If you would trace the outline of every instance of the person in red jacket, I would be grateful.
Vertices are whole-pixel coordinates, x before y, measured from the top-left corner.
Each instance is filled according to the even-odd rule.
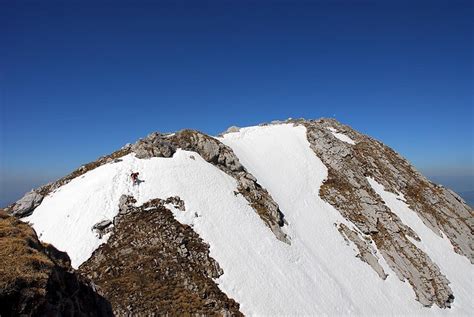
[[[131,173],[131,176],[130,174],[132,181],[133,185],[139,184],[138,183],[138,177],[139,173],[137,172],[133,173]]]

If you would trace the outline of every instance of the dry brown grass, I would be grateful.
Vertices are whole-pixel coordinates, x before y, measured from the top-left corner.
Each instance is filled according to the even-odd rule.
[[[42,247],[31,227],[13,217],[9,216],[3,212],[0,212],[0,259],[0,289],[6,290],[12,288],[22,285],[38,284],[45,285],[48,278],[48,273],[54,264],[47,256],[40,251]]]
[[[67,254],[59,251],[50,245],[43,245],[38,239],[35,232],[29,225],[0,211],[0,316],[74,316],[79,315],[98,316],[108,316],[112,315],[110,304],[93,290],[86,280],[82,279],[72,272]]]

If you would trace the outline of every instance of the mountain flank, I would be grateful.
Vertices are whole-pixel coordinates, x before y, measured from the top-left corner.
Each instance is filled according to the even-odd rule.
[[[454,192],[428,180],[402,157],[384,144],[332,119],[316,120],[291,119],[245,128],[233,127],[216,138],[191,129],[171,133],[154,133],[95,161],[84,165],[65,177],[27,193],[22,199],[4,209],[6,221],[24,229],[35,242],[34,250],[42,259],[41,269],[51,273],[57,267],[68,272],[68,277],[90,286],[95,303],[110,303],[107,309],[99,305],[100,314],[177,315],[307,315],[424,314],[428,312],[443,315],[450,309],[461,315],[474,311],[471,299],[474,253],[473,237],[474,211]],[[33,230],[14,217],[30,223],[41,238],[69,254],[50,250],[38,241]],[[83,299],[76,299],[72,311],[82,311]],[[139,181],[131,181],[129,173],[139,172]],[[10,267],[24,265],[11,259]],[[11,249],[2,256],[13,254]]]

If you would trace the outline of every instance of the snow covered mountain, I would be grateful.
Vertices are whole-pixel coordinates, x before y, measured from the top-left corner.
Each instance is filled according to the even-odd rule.
[[[184,313],[266,315],[377,315],[381,314],[452,315],[471,315],[474,311],[473,293],[474,289],[473,210],[455,193],[424,178],[405,160],[385,145],[332,119],[290,120],[241,129],[233,128],[216,138],[189,129],[172,134],[155,133],[96,161],[85,165],[64,178],[28,193],[6,211],[30,223],[37,232],[40,239],[69,254],[73,266],[97,284],[111,303],[115,314]],[[131,172],[139,172],[138,184],[133,184],[130,177]]]

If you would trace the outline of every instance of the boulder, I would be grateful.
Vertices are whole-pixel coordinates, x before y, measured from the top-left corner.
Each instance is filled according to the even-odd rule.
[[[31,215],[33,211],[42,201],[44,197],[34,189],[26,194],[18,201],[13,205],[9,211],[13,215],[20,218],[25,217]]]

